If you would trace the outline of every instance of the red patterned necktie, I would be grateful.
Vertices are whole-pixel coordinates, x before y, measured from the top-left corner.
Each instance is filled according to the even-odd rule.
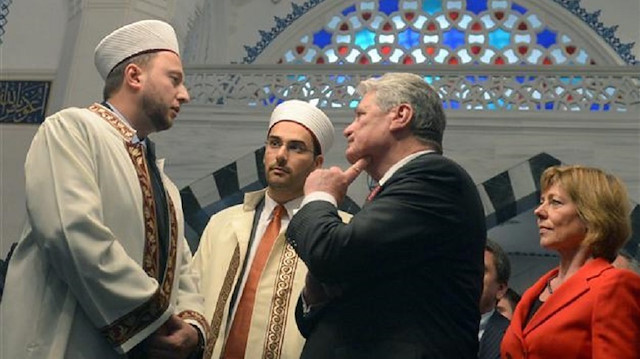
[[[371,191],[366,200],[368,202],[372,200],[380,191],[381,190],[381,186],[380,185],[376,185]]]

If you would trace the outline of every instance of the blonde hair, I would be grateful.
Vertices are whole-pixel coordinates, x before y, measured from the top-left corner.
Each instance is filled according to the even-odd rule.
[[[543,172],[540,182],[541,191],[544,192],[554,184],[558,184],[576,205],[578,214],[587,227],[587,232],[584,242],[590,249],[593,257],[600,257],[612,262],[622,247],[629,238],[631,233],[630,208],[627,191],[625,186],[620,179],[597,168],[575,165],[571,166],[556,166],[548,168]]]

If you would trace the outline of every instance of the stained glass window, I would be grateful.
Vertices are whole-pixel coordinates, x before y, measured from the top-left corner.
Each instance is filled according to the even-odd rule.
[[[544,23],[539,14],[511,0],[370,0],[347,4],[342,11],[334,15],[320,28],[313,29],[300,37],[298,44],[285,51],[279,62],[284,63],[303,64],[307,63],[360,64],[380,63],[385,64],[424,64],[557,65],[587,65],[596,63],[583,48],[574,43],[569,35]]]

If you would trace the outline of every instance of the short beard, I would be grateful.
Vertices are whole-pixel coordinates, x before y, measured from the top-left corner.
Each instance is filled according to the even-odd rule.
[[[169,106],[166,106],[157,101],[151,96],[144,94],[142,97],[142,102],[141,104],[144,114],[148,117],[155,132],[158,132],[166,130],[172,127],[173,123],[169,117]]]

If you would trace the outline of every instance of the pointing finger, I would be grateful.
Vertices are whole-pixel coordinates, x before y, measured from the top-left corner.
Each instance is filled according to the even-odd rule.
[[[344,172],[344,174],[346,177],[347,181],[349,184],[353,182],[359,175],[368,165],[369,163],[369,159],[367,158],[361,158]]]

